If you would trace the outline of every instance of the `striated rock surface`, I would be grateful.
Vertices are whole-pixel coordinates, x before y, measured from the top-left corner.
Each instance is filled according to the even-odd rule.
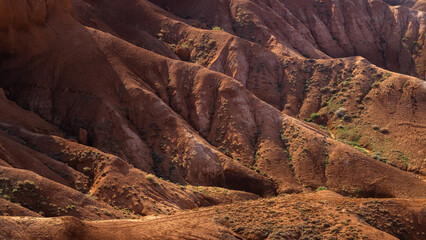
[[[0,214],[31,217],[0,217],[1,237],[9,239],[30,239],[55,237],[62,239],[172,238],[233,239],[273,239],[327,236],[341,238],[422,239],[426,193],[426,148],[426,123],[425,46],[425,13],[417,7],[422,1],[386,2],[378,0],[342,1],[325,0],[321,1],[239,0],[204,1],[133,0],[113,1],[84,0],[6,1],[0,3],[0,188]],[[137,220],[112,220],[132,217]],[[96,223],[84,220],[107,220]]]

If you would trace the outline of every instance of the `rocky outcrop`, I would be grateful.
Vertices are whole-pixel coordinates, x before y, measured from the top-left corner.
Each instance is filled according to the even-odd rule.
[[[177,56],[182,60],[184,61],[188,61],[190,56],[190,53],[187,47],[179,46],[177,46],[175,51]]]

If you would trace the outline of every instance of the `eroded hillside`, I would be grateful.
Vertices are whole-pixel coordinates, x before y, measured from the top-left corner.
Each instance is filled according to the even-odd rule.
[[[47,238],[54,235],[61,239],[172,238],[235,239],[311,239],[320,235],[341,238],[391,239],[395,238],[420,239],[424,236],[426,192],[426,94],[424,54],[426,30],[425,13],[406,6],[392,6],[382,1],[257,1],[253,0],[205,1],[155,1],[40,0],[36,1],[4,1],[0,3],[0,109],[0,158],[1,214],[30,218],[2,217],[2,237],[10,239]],[[116,231],[111,224],[132,229],[128,232]],[[186,232],[183,226],[188,224],[199,231]],[[50,229],[54,221],[63,222],[56,228]],[[155,226],[150,230],[140,230],[140,226]],[[410,217],[404,218],[399,211],[410,213]],[[32,227],[21,230],[22,223]],[[108,220],[99,223],[84,220]],[[139,220],[117,220],[132,217]],[[195,209],[188,213],[180,213],[187,209]],[[64,235],[56,234],[66,228]],[[177,231],[170,236],[167,230]]]

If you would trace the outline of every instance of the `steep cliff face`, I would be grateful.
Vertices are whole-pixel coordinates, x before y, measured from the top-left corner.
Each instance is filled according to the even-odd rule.
[[[381,1],[244,1],[165,1],[128,0],[118,1],[78,0],[59,1],[4,1],[0,4],[1,22],[0,70],[0,184],[12,207],[0,211],[13,215],[52,216],[70,215],[78,218],[99,219],[133,218],[156,213],[171,214],[181,210],[285,194],[300,194],[300,202],[326,198],[305,193],[326,188],[335,192],[329,199],[347,199],[342,196],[417,199],[412,211],[421,218],[421,205],[426,197],[426,184],[421,178],[425,175],[426,87],[423,80],[380,68],[370,62],[403,73],[420,74],[425,64],[421,64],[425,28],[424,13],[405,7],[392,7]],[[416,236],[412,232],[385,228],[381,218],[394,217],[392,212],[376,214],[376,226],[359,229],[368,236]],[[266,239],[261,233],[238,229],[247,227],[241,215],[234,227],[218,219],[228,236]],[[63,218],[63,224],[88,229],[89,225],[70,218]],[[408,41],[418,41],[407,53],[401,46]],[[402,209],[411,208],[401,199],[395,205]],[[235,211],[225,206],[215,211]],[[15,220],[1,220],[12,227]],[[200,237],[216,231],[209,228]],[[297,228],[291,236],[303,234]],[[154,232],[140,232],[150,238]],[[339,211],[341,219],[350,215]],[[327,227],[319,231],[331,235]],[[265,204],[260,200],[249,207]],[[207,221],[206,226],[217,226]],[[92,236],[89,232],[82,239]]]

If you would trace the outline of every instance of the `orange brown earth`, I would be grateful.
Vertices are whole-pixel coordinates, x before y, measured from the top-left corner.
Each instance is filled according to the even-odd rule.
[[[369,0],[204,0],[131,0],[111,1],[89,0],[1,0],[0,6],[0,208],[0,239],[426,239],[426,23],[425,0]]]

